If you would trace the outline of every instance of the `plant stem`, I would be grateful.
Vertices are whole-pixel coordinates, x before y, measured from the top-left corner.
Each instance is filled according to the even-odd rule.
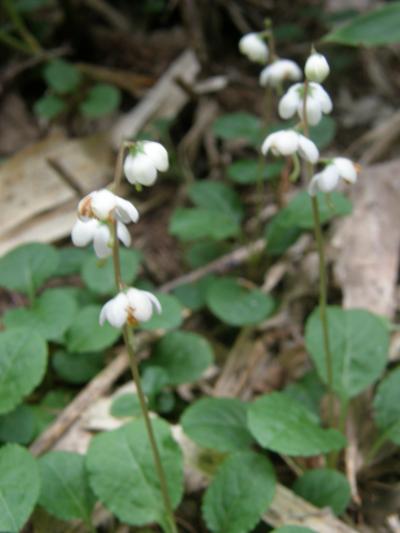
[[[9,0],[3,0],[3,6],[5,10],[8,14],[19,34],[29,49],[35,55],[43,52],[42,47],[33,35],[28,29],[19,13],[18,12],[13,2]]]
[[[166,478],[157,444],[141,382],[137,359],[134,351],[133,334],[131,327],[125,323],[123,330],[123,336],[125,345],[128,352],[132,375],[135,383],[143,417],[144,417],[146,429],[152,451],[154,463],[158,476],[167,519],[168,533],[178,533],[172,506],[168,490]],[[117,224],[114,220],[112,224],[113,242],[113,262],[116,287],[118,291],[122,290],[124,286],[121,276],[121,270],[119,248],[119,243],[117,233]]]

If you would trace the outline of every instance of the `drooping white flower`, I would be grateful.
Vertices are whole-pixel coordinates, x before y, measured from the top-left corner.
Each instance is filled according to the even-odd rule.
[[[71,234],[71,238],[74,245],[78,247],[85,247],[91,242],[93,242],[94,249],[97,257],[102,259],[112,255],[112,236],[108,224],[99,221],[95,219],[89,219],[85,221],[78,219],[74,225]],[[123,223],[118,221],[117,224],[117,235],[120,241],[127,247],[131,245],[131,237],[129,231]]]
[[[308,85],[306,101],[306,109],[307,121],[309,125],[317,125],[322,118],[322,114],[328,114],[332,111],[333,105],[328,94],[319,83],[310,82]],[[279,114],[284,119],[291,118],[297,112],[300,118],[303,119],[304,109],[304,84],[298,83],[291,86],[279,102]]]
[[[319,192],[329,193],[336,189],[341,179],[349,183],[355,184],[357,177],[358,168],[349,158],[338,157],[331,160],[322,171],[314,175],[309,184],[308,189],[310,195],[315,196]]]
[[[128,181],[133,184],[139,184],[145,186],[149,186],[153,185],[157,177],[157,171],[164,171],[168,170],[169,164],[168,153],[166,149],[159,143],[151,141],[142,141],[135,144],[134,153],[127,156],[124,162],[124,172]]]
[[[272,153],[277,156],[281,155],[286,156],[292,155],[297,152],[302,158],[312,163],[316,163],[319,157],[319,153],[318,149],[314,143],[303,135],[293,130],[281,130],[267,136],[262,145],[261,151],[265,156],[271,150]]]
[[[266,67],[262,70],[259,79],[261,86],[265,86],[269,85],[273,87],[277,87],[283,82],[287,80],[296,81],[302,79],[302,72],[299,66],[294,61],[286,59],[278,59]]]
[[[313,82],[322,83],[329,74],[330,68],[325,56],[317,52],[313,52],[308,58],[305,65],[305,75],[308,80]]]
[[[260,34],[255,32],[250,33],[246,34],[240,39],[239,44],[239,51],[252,61],[258,63],[265,64],[268,58],[269,50],[267,45]]]
[[[102,221],[109,221],[116,220],[124,223],[137,222],[139,218],[139,213],[132,203],[116,195],[107,189],[100,189],[102,190],[92,192],[86,196],[79,202],[78,209],[78,216],[84,221],[93,218]]]
[[[159,300],[150,292],[133,288],[129,288],[126,292],[120,292],[113,298],[106,303],[101,310],[99,321],[102,326],[107,320],[113,327],[120,328],[125,324],[136,325],[141,322],[146,322],[152,317],[154,310],[161,313],[161,306]]]

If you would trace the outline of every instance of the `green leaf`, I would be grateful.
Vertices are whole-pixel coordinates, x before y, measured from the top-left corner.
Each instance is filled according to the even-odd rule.
[[[188,189],[188,195],[194,204],[198,207],[206,209],[210,209],[224,213],[229,216],[234,220],[238,222],[242,219],[243,213],[243,206],[237,193],[230,187],[224,183],[210,180],[202,180],[202,181],[191,184]]]
[[[243,139],[247,140],[251,144],[257,146],[259,145],[263,137],[262,126],[259,118],[254,115],[244,112],[237,112],[224,115],[217,118],[213,125],[213,131],[216,136],[224,140]]]
[[[313,222],[312,203],[309,195],[305,190],[296,195],[289,203],[289,204],[276,215],[267,226],[266,230],[267,248],[268,253],[275,255],[279,255],[285,251],[289,246],[295,242],[303,230],[309,230],[313,229]],[[351,213],[351,202],[345,197],[339,193],[334,192],[329,195],[329,200],[322,192],[317,195],[320,211],[320,218],[322,223],[326,223],[335,216],[342,216]]]
[[[379,385],[373,401],[374,411],[374,420],[381,431],[385,433],[390,440],[399,445],[400,443],[400,367],[398,367],[385,377]]]
[[[207,241],[197,242],[187,247],[187,248],[184,252],[184,256],[186,261],[191,268],[198,268],[216,259],[225,253],[229,251],[229,245],[226,243],[209,240]]]
[[[170,220],[169,231],[172,235],[183,241],[188,241],[206,238],[211,238],[217,240],[221,240],[236,236],[239,232],[240,226],[237,220],[233,219],[231,215],[214,209],[200,208],[179,208],[174,211]]]
[[[167,373],[164,369],[157,366],[148,365],[148,366],[141,367],[142,369],[141,375],[143,391],[150,403],[154,401],[155,397],[169,384],[169,377]]]
[[[317,533],[315,530],[305,527],[294,525],[286,525],[288,526],[283,526],[278,528],[271,531],[271,533]]]
[[[82,277],[88,288],[97,294],[104,295],[109,295],[115,293],[115,282],[113,262],[111,257],[100,261],[95,255],[92,254],[86,258],[83,264],[82,271]],[[127,286],[131,285],[137,275],[142,257],[141,253],[135,250],[127,250],[122,248],[120,251],[121,271],[123,281]]]
[[[33,107],[35,114],[45,119],[50,120],[54,119],[62,113],[67,107],[66,102],[59,97],[55,95],[45,95],[36,101]]]
[[[193,333],[182,331],[174,331],[165,335],[156,345],[151,358],[151,364],[162,368],[168,373],[170,385],[178,385],[184,383],[196,381],[213,362],[213,352],[211,346],[205,338]]]
[[[82,267],[84,262],[87,257],[92,256],[92,253],[89,249],[66,246],[58,249],[59,257],[60,261],[56,272],[57,276],[67,276],[71,275],[80,274]]]
[[[72,295],[60,288],[48,289],[33,303],[32,308],[22,308],[12,309],[6,312],[3,320],[7,328],[12,328],[20,326],[24,326],[40,334],[46,340],[58,341],[72,322],[77,310],[77,305],[75,300]]]
[[[0,531],[10,533],[17,533],[21,531],[33,510],[38,498],[40,489],[40,481],[37,463],[27,450],[16,444],[9,444],[4,446],[0,450]]]
[[[359,45],[372,46],[386,45],[400,42],[400,2],[394,2],[389,5],[384,6],[360,15],[356,17],[348,23],[331,32],[323,38],[325,41],[357,46]]]
[[[65,335],[67,350],[72,353],[79,353],[100,351],[113,345],[121,334],[120,330],[114,328],[107,323],[102,326],[99,325],[100,306],[87,306],[79,311],[76,315],[74,320]]]
[[[32,296],[43,283],[55,273],[59,261],[59,257],[56,249],[50,245],[39,243],[31,243],[19,246],[0,259],[0,286]]]
[[[241,326],[259,323],[264,320],[273,312],[275,305],[273,299],[269,296],[264,294],[258,289],[249,289],[241,285],[239,280],[232,278],[226,277],[217,279],[212,283],[207,292],[207,303],[211,311],[220,319],[226,323],[233,326]]]
[[[205,494],[202,510],[204,518],[209,529],[216,533],[247,533],[255,527],[270,505],[274,496],[276,481],[273,467],[268,459],[251,451],[245,451],[236,453],[227,458],[219,468]]]
[[[206,293],[208,288],[215,278],[214,276],[210,275],[206,276],[195,282],[186,284],[178,287],[174,290],[174,294],[180,301],[184,306],[192,310],[196,311],[202,309],[206,304]]]
[[[100,83],[92,87],[83,103],[81,104],[80,109],[83,115],[89,118],[97,118],[110,113],[118,109],[121,101],[121,94],[118,88],[112,85]]]
[[[283,393],[275,392],[258,398],[249,408],[248,415],[248,423],[251,432],[260,445],[275,452],[291,456],[311,456],[332,451],[340,450],[345,444],[345,438],[337,431],[333,429],[322,429],[319,425],[314,414],[294,400]]]
[[[35,421],[33,411],[31,407],[27,405],[20,405],[13,411],[0,417],[0,441],[7,442],[11,442],[21,444],[29,444],[33,438],[35,427]]]
[[[88,482],[88,478],[85,467],[85,457],[77,453],[62,451],[52,451],[39,459],[39,463],[41,476],[41,492],[39,500],[39,504],[43,507],[51,514],[62,520],[66,520],[80,519],[89,523],[95,500],[95,499]]]
[[[14,409],[21,401],[28,394],[40,383],[45,373],[47,362],[47,346],[44,340],[38,333],[25,328],[17,328],[12,330],[6,331],[0,333],[0,414],[6,413]]]
[[[241,159],[229,165],[227,169],[228,177],[234,182],[243,185],[249,185],[257,183],[261,179],[263,181],[270,180],[280,175],[283,169],[283,163],[280,161],[272,163],[266,163],[263,160],[262,164],[255,159]]]
[[[184,431],[190,438],[201,446],[223,452],[228,452],[246,449],[253,444],[253,439],[247,427],[247,406],[238,399],[232,398],[202,398],[186,409],[181,420],[182,427]]]
[[[96,375],[104,366],[104,354],[101,352],[77,353],[70,353],[63,350],[57,350],[52,356],[52,365],[57,374],[65,381],[68,383],[80,385],[86,383]]]
[[[127,394],[122,394],[115,398],[115,399],[112,403],[110,410],[110,414],[115,417],[118,418],[134,417],[141,416],[141,408],[139,399],[137,395],[132,393],[125,393]]]
[[[81,80],[81,76],[79,71],[76,67],[64,60],[60,59],[56,59],[51,61],[45,66],[43,74],[46,81],[51,88],[57,93],[64,94],[73,92],[78,86]]]
[[[159,300],[163,311],[159,315],[156,311],[150,320],[140,325],[141,329],[148,330],[164,329],[167,330],[178,328],[182,324],[183,318],[183,309],[177,298],[171,295],[160,293],[154,293]]]
[[[307,471],[301,477],[297,479],[293,486],[293,491],[319,508],[330,507],[336,515],[341,515],[346,509],[350,501],[351,493],[349,484],[345,476],[338,471],[325,468],[320,468]]]
[[[87,457],[87,465],[91,486],[101,502],[123,522],[132,525],[144,525],[153,522],[165,525],[166,520],[163,502],[158,479],[155,468],[151,449],[143,420],[139,419],[131,422],[119,429],[95,436],[91,441]],[[183,468],[180,448],[172,437],[168,424],[157,418],[153,418],[152,423],[167,481],[168,489],[173,508],[179,504],[183,491]]]
[[[325,393],[325,388],[315,371],[311,371],[306,374],[299,380],[288,385],[283,392],[291,398],[300,403],[316,415],[319,420],[321,401]]]
[[[387,328],[382,320],[368,311],[362,310],[346,310],[332,306],[327,309],[328,327],[333,369],[333,390],[344,399],[349,399],[359,394],[378,379],[386,366],[389,340]],[[307,320],[305,338],[307,348],[316,366],[318,372],[323,382],[327,384],[327,376],[323,338],[319,311],[316,309]]]
[[[327,147],[333,140],[336,134],[337,129],[335,120],[329,116],[323,116],[321,120],[317,125],[310,127],[310,138],[317,146],[321,150]]]

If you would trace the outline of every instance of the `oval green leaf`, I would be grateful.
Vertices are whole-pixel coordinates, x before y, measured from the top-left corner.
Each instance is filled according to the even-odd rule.
[[[92,87],[83,103],[81,104],[80,109],[83,115],[89,118],[97,118],[115,111],[119,107],[121,99],[121,94],[119,89],[115,86],[103,83],[99,83]]]
[[[28,405],[19,405],[16,409],[0,417],[0,441],[5,442],[11,442],[21,444],[26,444],[30,443],[34,436],[35,426],[35,421],[33,408]]]
[[[154,312],[152,317],[149,321],[145,322],[140,325],[141,329],[148,330],[164,329],[169,330],[177,328],[182,324],[183,318],[183,309],[178,299],[172,295],[161,293],[154,293],[157,298],[159,299],[162,309],[161,313]]]
[[[57,374],[65,381],[72,384],[84,384],[94,377],[103,367],[104,363],[104,354],[101,352],[75,353],[70,353],[63,350],[58,350],[53,354],[51,359],[52,365]]]
[[[400,366],[387,375],[378,386],[377,391],[375,395],[373,404],[374,408],[374,420],[381,431],[395,444],[400,445]]]
[[[240,226],[237,220],[232,218],[231,214],[214,209],[202,208],[179,208],[174,211],[170,220],[169,231],[172,235],[183,241],[190,241],[200,239],[209,238],[217,240],[221,240],[236,236],[239,232]]]

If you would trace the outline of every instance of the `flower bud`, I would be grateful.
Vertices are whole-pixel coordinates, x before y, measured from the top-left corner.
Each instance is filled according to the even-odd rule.
[[[302,79],[302,72],[299,66],[294,61],[286,59],[278,59],[263,69],[260,75],[259,81],[261,86],[266,86],[279,87],[284,81],[289,80],[296,81]]]
[[[240,39],[239,44],[239,50],[252,61],[258,63],[265,64],[268,58],[269,52],[267,45],[262,38],[258,33],[253,32],[245,35]]]
[[[321,53],[313,52],[309,57],[306,62],[305,69],[305,73],[307,80],[315,82],[322,83],[329,74],[330,70],[329,65],[326,59]]]
[[[124,164],[124,172],[127,179],[130,183],[146,186],[150,186],[155,183],[157,176],[157,171],[165,171],[169,168],[168,151],[159,143],[151,141],[137,142],[133,153],[129,154],[126,158]]]

